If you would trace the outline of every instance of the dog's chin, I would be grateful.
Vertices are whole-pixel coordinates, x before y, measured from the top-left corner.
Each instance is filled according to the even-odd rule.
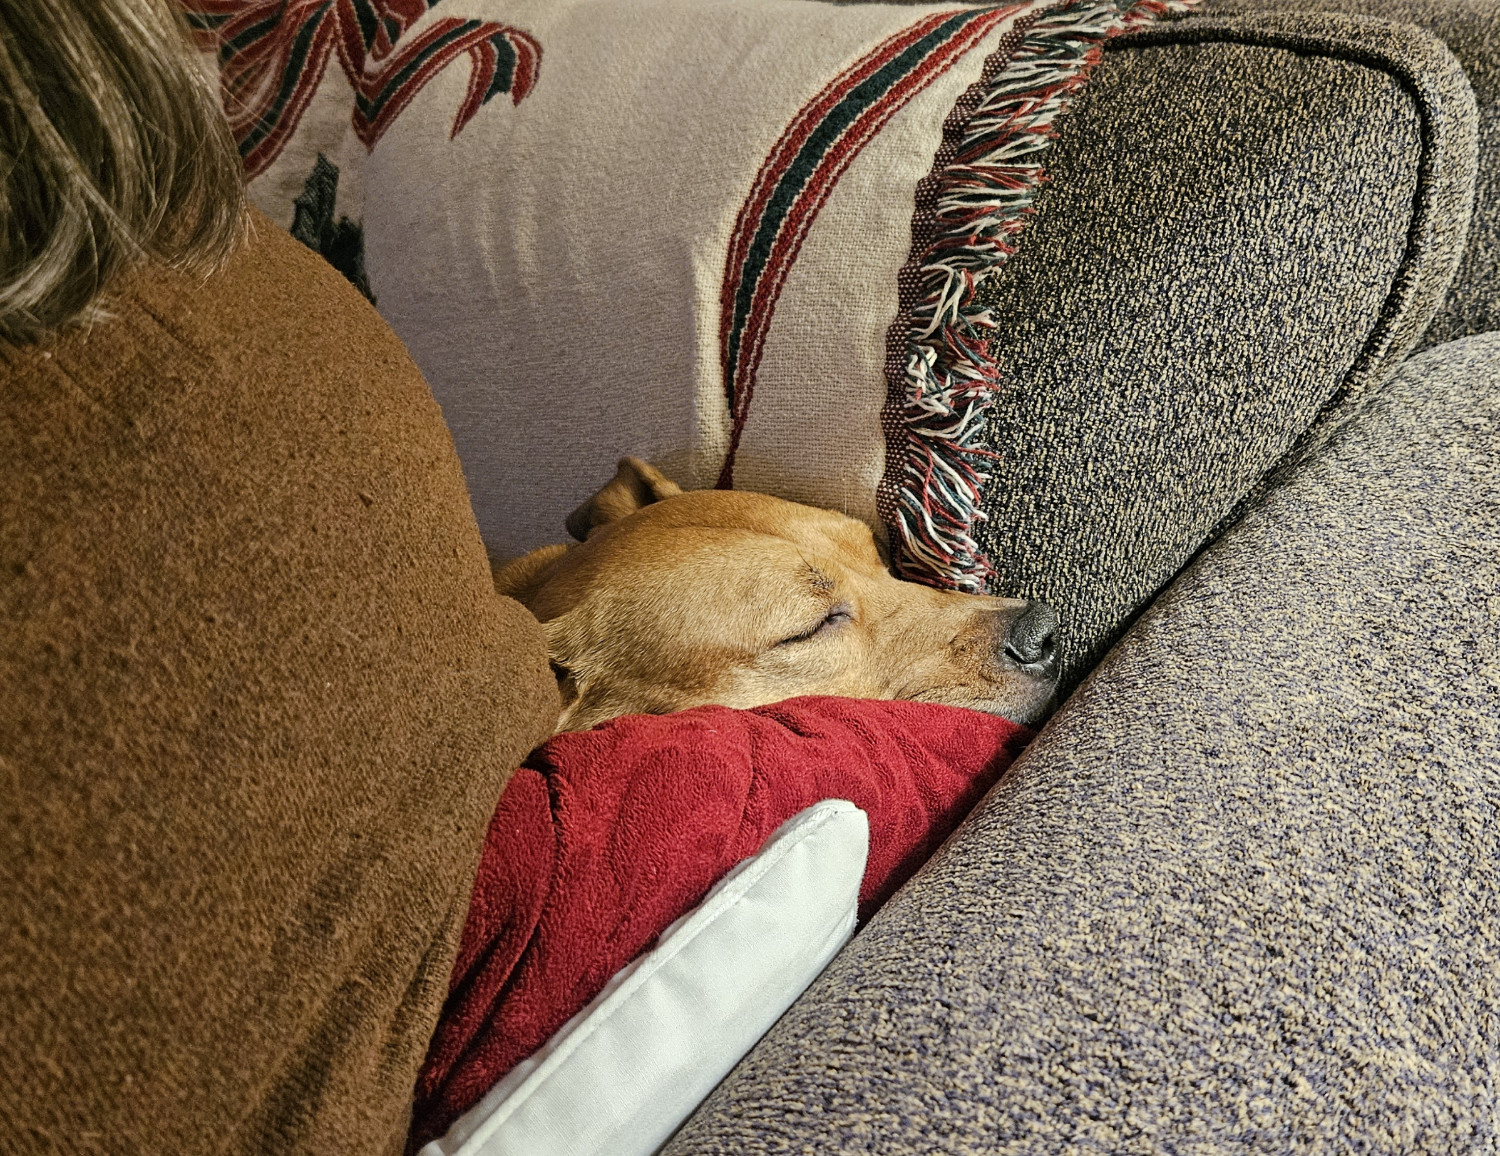
[[[1049,717],[1057,705],[1055,694],[1059,679],[1050,667],[1044,671],[1024,671],[1025,683],[1003,687],[997,694],[992,687],[972,688],[971,693],[965,693],[965,688],[953,688],[943,692],[914,695],[915,699],[971,709],[1000,717],[1036,729]]]
[[[1028,672],[1037,684],[1036,697],[1030,705],[1023,711],[1024,717],[1013,717],[1013,721],[1037,728],[1051,715],[1058,705],[1056,694],[1060,679],[1055,662],[1049,660],[1034,673]]]
[[[1054,695],[1050,692],[1038,700],[1018,703],[1014,700],[977,704],[973,707],[986,713],[1003,717],[1011,721],[1031,728],[1035,731],[1050,716],[1056,706]]]
[[[1053,689],[1049,689],[1044,697],[1018,708],[1007,704],[1000,704],[987,709],[987,713],[1000,715],[1014,722],[1036,729],[1050,717],[1057,705]]]

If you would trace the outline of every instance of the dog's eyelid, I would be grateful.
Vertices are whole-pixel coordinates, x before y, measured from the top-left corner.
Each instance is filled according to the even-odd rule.
[[[782,639],[775,643],[773,648],[785,646],[811,639],[826,630],[853,620],[853,608],[849,602],[840,602],[828,610],[823,619],[811,628],[799,634]]]

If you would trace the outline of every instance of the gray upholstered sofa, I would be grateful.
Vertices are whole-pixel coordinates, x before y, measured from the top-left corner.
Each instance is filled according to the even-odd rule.
[[[1209,509],[1197,540],[1136,560],[1136,592],[1104,606],[1112,574],[1086,551],[1010,576],[1098,624],[1097,666],[1087,641],[1074,647],[1074,671],[1092,668],[1021,760],[927,867],[863,931],[667,1145],[670,1156],[796,1152],[943,1153],[1478,1152],[1500,1147],[1500,332],[1500,242],[1500,5],[1491,0],[1305,0],[1272,16],[1243,16],[1265,0],[1214,0],[1203,14],[1110,51],[1091,92],[1150,82],[1144,58],[1152,50],[1193,68],[1205,102],[1255,102],[1254,53],[1282,53],[1268,68],[1314,74],[1330,38],[1344,44],[1336,69],[1376,69],[1414,101],[1458,60],[1477,99],[1418,125],[1417,138],[1468,137],[1401,185],[1430,208],[1412,210],[1396,274],[1366,291],[1340,287],[1346,310],[1261,317],[1266,346],[1245,355],[1271,378],[1321,343],[1339,379],[1308,431],[1245,489],[1229,517]],[[1121,165],[1107,182],[1061,179],[995,299],[1072,289],[1074,319],[1093,275],[1128,282],[1153,229],[1192,228],[1146,194],[1152,176]],[[1047,237],[1083,213],[1138,222],[1111,233],[1087,262]],[[1013,326],[1016,373],[1042,375],[1057,355],[1046,323]],[[1063,128],[1054,173],[1098,171],[1097,133]],[[1191,159],[1205,185],[1234,190],[1234,139]],[[1076,340],[1066,372],[1084,377],[1120,353],[1117,337]],[[1137,116],[1137,156],[1177,130],[1169,113]],[[1240,318],[1226,315],[1216,332],[1180,334],[1212,358]],[[1140,274],[1200,292],[1204,282],[1157,264]],[[1310,84],[1291,101],[1315,117],[1332,90]],[[1451,179],[1435,194],[1429,177],[1446,162]],[[1304,274],[1292,263],[1278,292]]]

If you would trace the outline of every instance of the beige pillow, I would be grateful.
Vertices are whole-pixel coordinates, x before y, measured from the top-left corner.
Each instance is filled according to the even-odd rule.
[[[256,89],[288,143],[267,163],[265,116],[240,120],[258,204],[290,224],[300,197],[337,236],[342,216],[361,223],[370,290],[432,384],[455,436],[485,540],[502,557],[557,540],[567,513],[597,489],[622,454],[647,457],[686,487],[731,484],[837,509],[890,529],[903,572],[945,585],[977,590],[986,576],[973,525],[989,462],[980,443],[997,380],[984,351],[986,315],[974,298],[976,280],[1007,257],[1030,211],[1051,123],[1081,86],[1106,36],[1175,6],[1162,0],[958,5],[836,5],[795,0],[450,0],[382,40],[342,24],[344,7],[256,33],[246,18],[216,31],[228,92],[252,60],[279,60],[284,82]],[[397,96],[383,78],[419,44],[431,49]],[[334,29],[365,54],[296,52]],[[489,51],[516,56],[506,100],[496,99],[505,70],[490,66]],[[458,16],[473,20],[476,49],[464,48]],[[323,156],[317,190],[304,190]]]

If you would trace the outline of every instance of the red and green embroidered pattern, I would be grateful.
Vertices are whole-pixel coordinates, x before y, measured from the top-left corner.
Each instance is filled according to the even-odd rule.
[[[517,105],[536,84],[542,52],[539,43],[527,33],[498,23],[449,16],[435,21],[410,40],[401,39],[438,0],[182,0],[200,47],[217,52],[224,106],[249,177],[262,173],[285,147],[322,80],[330,56],[336,55],[356,97],[351,119],[357,136],[370,149],[432,76],[463,56],[471,61],[470,83],[450,133],[456,136],[485,103],[500,93],[508,93]]]
[[[721,489],[732,487],[735,456],[748,414],[763,348],[779,294],[812,223],[850,163],[896,112],[1024,5],[943,12],[927,16],[886,40],[831,81],[790,123],[762,165],[739,212],[730,240],[721,295],[720,343],[724,385],[731,415],[731,443],[718,484]]]

